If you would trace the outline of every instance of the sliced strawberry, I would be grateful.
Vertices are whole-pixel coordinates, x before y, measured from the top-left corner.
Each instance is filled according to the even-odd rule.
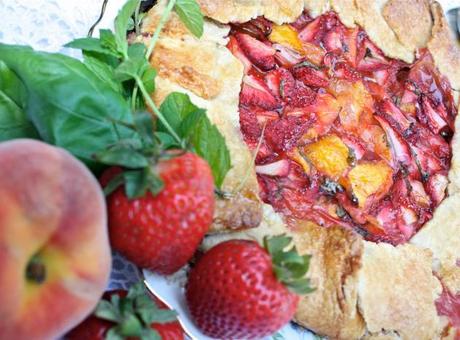
[[[448,177],[440,173],[439,173],[430,177],[426,186],[427,190],[435,204],[438,205],[444,199],[446,195],[446,191],[448,183]]]
[[[317,66],[321,66],[323,62],[323,60],[326,54],[326,51],[321,47],[314,44],[313,43],[303,42],[302,44],[304,52],[305,58],[313,64]]]
[[[229,39],[229,43],[228,41],[227,47],[232,53],[235,57],[241,61],[244,67],[244,72],[246,75],[251,68],[252,64],[250,61],[246,56],[240,47],[237,40],[234,36],[230,36]]]
[[[413,153],[421,172],[422,178],[423,179],[435,173],[444,169],[443,165],[439,159],[431,152],[427,152],[420,148],[414,145],[411,145],[411,149]]]
[[[268,20],[261,16],[248,22],[240,23],[232,23],[231,25],[233,33],[238,32],[249,35],[259,40],[264,41],[271,31],[272,27],[272,23]]]
[[[323,40],[323,44],[327,52],[332,52],[341,53],[344,48],[342,40],[343,38],[343,31],[342,27],[338,26],[333,29],[328,32],[327,32]]]
[[[398,169],[402,163],[406,167],[410,174],[414,174],[418,179],[418,171],[414,161],[412,158],[411,153],[409,147],[402,137],[395,131],[385,119],[379,116],[375,116],[375,119],[378,121],[385,132],[392,151],[393,161],[393,168]]]
[[[295,80],[291,73],[285,68],[279,68],[268,72],[265,76],[265,81],[268,87],[271,91],[274,96],[284,98],[291,95],[294,91],[296,86]]]
[[[286,46],[279,44],[274,44],[273,46],[276,50],[275,57],[276,61],[284,67],[289,68],[301,62],[304,58],[300,53]]]
[[[249,144],[257,144],[258,141],[261,135],[262,130],[260,126],[258,121],[257,116],[254,110],[245,108],[246,107],[240,107],[240,127],[244,137],[245,141]]]
[[[322,30],[322,17],[320,16],[306,25],[300,32],[299,35],[300,40],[304,41],[305,42],[312,42],[319,38],[323,38],[319,36],[320,30]]]
[[[298,17],[295,22],[291,23],[291,27],[292,26],[299,31],[301,31],[307,24],[313,20],[309,14],[308,11],[304,11],[301,16]]]
[[[309,63],[305,62],[293,67],[292,71],[295,78],[303,82],[306,86],[321,87],[327,87],[329,83],[327,76],[317,67]]]
[[[258,67],[263,70],[267,70],[271,69],[275,67],[275,60],[274,56],[276,51],[273,47],[269,46],[247,34],[237,33],[235,36],[240,45],[243,52],[247,55],[248,59],[252,62]]]
[[[255,168],[257,174],[271,176],[287,176],[289,172],[289,161],[286,159],[282,159],[280,160],[272,163],[261,165],[257,165]]]
[[[351,81],[356,81],[361,79],[362,75],[351,67],[347,63],[341,62],[337,62],[339,63],[336,63],[333,71],[335,76],[335,77]]]
[[[268,110],[276,109],[279,105],[277,101],[263,81],[256,77],[251,75],[246,75],[243,80],[243,84],[242,89],[240,96],[240,104],[248,106],[256,106]]]
[[[256,111],[257,120],[260,125],[261,126],[265,125],[268,122],[274,120],[279,119],[279,114],[275,111]]]
[[[345,59],[350,63],[352,67],[356,67],[356,61],[358,50],[358,35],[360,31],[361,30],[357,27],[353,28],[355,29],[349,29],[345,30],[345,32],[343,36],[343,47]]]
[[[380,103],[379,108],[385,115],[388,119],[392,126],[398,127],[399,132],[404,135],[407,135],[411,133],[411,129],[414,121],[409,120],[399,108],[390,100],[386,99]]]
[[[390,98],[389,97],[388,93],[386,92],[384,87],[375,82],[370,80],[367,80],[363,83],[365,83],[367,89],[372,96],[378,100],[382,100]]]
[[[436,134],[439,134],[441,130],[447,127],[447,123],[438,112],[442,111],[435,110],[431,102],[426,96],[422,96],[422,102],[423,112],[419,109],[418,114],[419,120],[423,122],[425,121],[432,132]],[[445,116],[445,110],[442,114]]]
[[[308,87],[304,85],[300,82],[298,80],[295,84],[294,90],[290,92],[284,90],[284,96],[290,106],[295,107],[305,107],[314,103],[317,95],[315,92]]]
[[[287,151],[294,147],[303,134],[306,130],[311,124],[311,120],[306,120],[302,118],[292,116],[288,116],[276,121],[272,121],[267,124],[265,131],[265,138],[268,144],[273,150],[280,151]]]
[[[384,69],[382,70],[378,70],[374,72],[374,78],[377,83],[382,86],[386,84],[390,77],[390,73],[388,69]]]
[[[431,200],[429,196],[427,194],[422,183],[419,181],[411,179],[409,179],[410,187],[411,185],[411,190],[410,194],[413,201],[418,205],[425,208],[429,208],[431,204]]]
[[[377,47],[367,38],[365,38],[360,46],[357,58],[357,69],[362,72],[373,72],[379,70],[386,69],[390,67],[390,63],[385,57],[382,51]]]

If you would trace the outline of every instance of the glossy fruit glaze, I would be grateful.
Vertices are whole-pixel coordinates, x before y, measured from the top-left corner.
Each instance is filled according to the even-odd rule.
[[[435,209],[445,197],[451,154],[450,140],[453,134],[456,111],[449,83],[437,70],[428,50],[420,50],[414,63],[410,64],[386,57],[361,28],[346,28],[334,13],[330,12],[314,19],[305,12],[295,23],[278,26],[260,17],[244,24],[233,24],[227,48],[243,63],[245,68],[239,106],[241,130],[245,140],[251,149],[257,151],[256,168],[263,200],[285,215],[288,220],[311,220],[322,226],[339,225],[356,230],[367,240],[397,244],[405,243],[431,218]]]

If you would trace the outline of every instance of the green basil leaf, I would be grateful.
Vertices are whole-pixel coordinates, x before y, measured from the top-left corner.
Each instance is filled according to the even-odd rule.
[[[105,320],[116,322],[120,321],[121,317],[118,310],[117,306],[116,306],[110,302],[105,300],[100,300],[98,304],[94,313],[97,317],[102,319]]]
[[[196,0],[177,0],[175,6],[175,11],[179,16],[181,20],[190,31],[194,35],[199,38],[202,36],[203,32],[204,22],[204,18],[199,6]]]
[[[180,125],[183,119],[187,116],[192,112],[196,111],[199,108],[193,104],[187,94],[174,92],[167,96],[160,107],[160,110],[163,114],[165,118],[173,129],[177,132],[179,132]],[[158,125],[158,130],[163,132],[167,132],[167,130],[160,121]]]
[[[211,168],[214,178],[216,186],[220,188],[227,173],[231,167],[230,155],[223,136],[218,130],[215,125],[211,124],[210,120],[206,115],[204,110],[198,110],[186,117],[179,130],[183,132],[183,135],[193,147],[196,153],[207,161]]]
[[[37,139],[39,138],[38,133],[32,123],[28,119],[26,113],[9,97],[2,91],[0,91],[0,141],[4,141],[17,138],[32,138]]]
[[[141,58],[145,59],[146,47],[146,45],[142,43],[134,43],[128,47],[128,54],[129,58],[137,59],[141,59]]]
[[[122,93],[122,88],[120,83],[116,80],[115,75],[114,69],[109,65],[105,62],[89,54],[84,54],[84,63],[88,69],[90,69],[94,74],[96,76],[103,82],[110,86],[113,90],[119,93]]]
[[[155,79],[157,75],[157,72],[155,68],[149,67],[144,73],[141,78],[144,85],[148,93],[153,93],[155,90]]]
[[[126,37],[126,33],[127,33],[130,20],[140,0],[128,0],[119,12],[116,18],[114,23],[115,31],[115,38],[117,45],[118,49],[124,56],[127,55],[128,45]]]
[[[111,30],[107,29],[100,29],[99,32],[99,37],[101,46],[109,50],[118,55],[121,55],[121,53],[118,49],[118,47],[115,35]]]
[[[107,149],[99,152],[94,155],[94,157],[98,162],[109,165],[117,165],[122,166],[128,168],[139,168],[148,166],[149,163],[146,157],[141,153],[131,148],[124,145],[117,145]]]
[[[142,58],[130,58],[124,61],[119,65],[115,71],[115,74],[118,80],[123,81],[142,76],[147,69],[149,68],[149,64],[143,56]]]
[[[160,107],[160,110],[170,125],[179,136],[186,139],[193,148],[196,153],[208,162],[212,170],[216,186],[220,187],[227,173],[231,167],[229,151],[225,143],[225,139],[216,127],[210,121],[206,114],[205,110],[199,108],[192,103],[188,95],[179,93],[171,93],[164,101]],[[166,132],[167,130],[160,122],[157,129],[161,132]]]
[[[12,72],[0,58],[0,91],[3,91],[18,107],[23,108],[26,102],[27,93],[24,85],[14,72]]]
[[[114,121],[122,121],[132,125],[132,116],[128,102],[108,85],[104,83],[80,61],[60,54],[53,54],[35,51],[29,47],[0,44],[0,58],[19,78],[24,84],[28,94],[25,109],[28,116],[38,131],[41,138],[48,143],[63,147],[84,161],[93,170],[99,169],[92,158],[93,153],[115,143],[120,139],[133,137],[135,132],[119,124],[115,125]]]
[[[155,132],[155,136],[160,142],[163,149],[178,148],[180,148],[180,144],[169,134],[164,132]]]
[[[154,134],[154,126],[153,119],[151,113],[147,112],[139,112],[134,115],[134,124],[145,146],[152,147],[156,144],[156,140]]]
[[[110,48],[103,46],[100,39],[89,37],[83,38],[76,39],[64,45],[64,47],[67,47],[76,49],[80,49],[84,51],[96,52],[109,55],[116,57],[120,57],[120,54],[114,51]]]

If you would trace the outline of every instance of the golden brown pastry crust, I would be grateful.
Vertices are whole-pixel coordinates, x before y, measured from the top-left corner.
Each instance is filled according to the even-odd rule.
[[[261,14],[278,24],[293,21],[306,8],[315,16],[333,8],[347,26],[362,25],[374,42],[389,56],[412,62],[417,48],[427,46],[440,70],[451,82],[454,89],[460,89],[460,52],[457,44],[453,41],[439,5],[425,0],[198,0],[204,13],[212,20],[206,20],[204,36],[199,40],[192,37],[174,14],[165,28],[158,45],[160,56],[153,56],[152,63],[160,71],[154,101],[159,104],[167,94],[173,91],[187,92],[194,103],[206,109],[209,116],[226,138],[234,166],[225,179],[223,190],[233,194],[228,201],[219,202],[213,231],[230,230],[232,225],[244,225],[242,216],[236,221],[228,218],[226,211],[238,211],[252,225],[261,214],[262,220],[257,228],[209,237],[203,243],[204,249],[229,238],[243,238],[261,241],[264,235],[287,233],[293,235],[297,246],[301,251],[313,255],[310,275],[318,290],[302,298],[296,317],[297,322],[321,334],[343,339],[436,339],[445,325],[437,316],[434,303],[440,292],[440,284],[430,270],[431,266],[450,288],[459,290],[459,269],[455,262],[460,250],[460,204],[460,136],[456,133],[453,140],[454,154],[450,174],[449,197],[440,205],[431,221],[405,246],[396,247],[386,244],[371,244],[350,232],[337,228],[324,229],[311,223],[302,223],[296,228],[288,229],[280,216],[269,206],[261,203],[257,196],[258,186],[250,152],[243,141],[239,126],[238,103],[243,70],[241,63],[225,48],[228,26],[221,25],[230,22],[244,22]],[[164,0],[151,11],[143,32],[152,32],[158,22]],[[456,120],[456,128],[460,130],[460,119]],[[417,16],[408,15],[415,12]]]

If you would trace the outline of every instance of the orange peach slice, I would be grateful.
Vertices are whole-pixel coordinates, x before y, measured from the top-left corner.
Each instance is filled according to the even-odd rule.
[[[107,231],[107,221],[105,200],[97,180],[81,162],[64,150],[34,140],[16,140],[0,143],[0,259],[0,339],[56,339],[75,326],[92,311],[107,285],[111,264],[111,256]]]
[[[348,174],[348,179],[353,193],[358,200],[359,207],[365,207],[368,199],[372,197],[379,198],[386,194],[390,188],[393,182],[392,179],[392,170],[383,160],[378,162],[362,162],[352,169]]]
[[[312,164],[321,172],[335,179],[339,178],[349,166],[348,162],[349,152],[348,148],[338,136],[334,135],[328,135],[316,142],[306,146],[304,152]]]
[[[300,53],[303,53],[302,43],[299,38],[297,31],[288,24],[282,25],[274,25],[271,32],[269,36],[269,40],[274,43],[278,43],[285,46],[289,47],[295,50]]]
[[[331,83],[330,89],[332,93],[337,99],[338,102],[342,109],[339,113],[341,124],[347,131],[358,131],[364,124],[366,125],[372,122],[373,99],[361,81],[351,82],[343,80],[339,80]]]

